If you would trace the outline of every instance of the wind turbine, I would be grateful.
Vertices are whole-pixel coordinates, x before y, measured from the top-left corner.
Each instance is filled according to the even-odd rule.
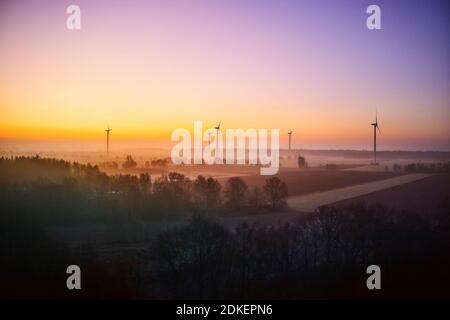
[[[216,152],[215,150],[216,156],[216,161],[218,158],[219,142],[219,134],[221,122],[221,119],[219,122],[214,128],[216,131]]]
[[[211,132],[210,128],[207,128],[208,139],[208,143],[210,146],[211,142]]]
[[[373,126],[374,146],[374,164],[377,164],[376,152],[377,138],[377,129],[380,135],[381,134],[380,127],[379,129],[377,118],[377,111],[376,113],[376,118],[375,122],[371,124]]]
[[[291,149],[291,136],[293,132],[291,129],[290,129],[288,133],[289,137],[289,152]]]
[[[110,129],[109,124],[108,125],[106,131],[105,129],[107,136],[107,154],[109,154],[109,137],[110,131],[112,131],[112,129]]]

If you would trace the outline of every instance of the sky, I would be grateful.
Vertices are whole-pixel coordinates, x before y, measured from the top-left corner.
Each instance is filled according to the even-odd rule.
[[[202,120],[206,126],[212,126],[221,119],[223,128],[280,128],[282,146],[287,145],[287,131],[293,130],[292,142],[293,148],[372,149],[373,130],[370,125],[377,111],[381,132],[378,148],[382,150],[450,150],[449,5],[447,1],[404,0],[372,1],[297,1],[201,0],[197,1],[77,0],[0,0],[0,145],[30,143],[97,144],[104,140],[106,125],[111,125],[111,150],[120,145],[149,147],[171,146],[170,133],[177,128],[193,129],[193,120]],[[71,3],[81,7],[81,30],[68,30],[66,9]],[[381,7],[381,30],[368,30],[366,9],[371,3]]]

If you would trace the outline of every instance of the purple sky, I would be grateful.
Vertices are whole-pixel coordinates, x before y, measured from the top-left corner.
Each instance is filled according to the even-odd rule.
[[[117,137],[125,139],[144,139],[165,140],[174,128],[191,125],[195,119],[213,123],[220,118],[227,127],[294,129],[293,147],[322,148],[371,148],[371,123],[378,108],[382,135],[380,141],[380,149],[418,149],[450,150],[449,111],[449,1],[349,1],[214,1],[81,1],[0,1],[0,71],[0,139],[53,138],[100,138],[106,122],[113,123]],[[65,8],[70,4],[80,5],[82,13],[82,31],[69,32],[65,27]],[[366,28],[366,9],[369,4],[378,4],[382,11],[382,31],[371,31]]]

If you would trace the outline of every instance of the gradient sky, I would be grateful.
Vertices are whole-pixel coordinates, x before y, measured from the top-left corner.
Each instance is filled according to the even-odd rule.
[[[170,144],[170,132],[179,127],[192,128],[194,119],[212,125],[221,118],[224,128],[280,128],[285,146],[289,127],[294,130],[293,146],[303,148],[344,148],[371,149],[373,119],[377,108],[382,133],[379,144],[380,149],[431,150],[450,150],[449,6],[447,1],[357,1],[249,1],[245,0],[159,1],[3,0],[0,4],[0,145],[6,141],[97,141],[104,138],[107,122],[113,128],[112,139],[133,142],[140,141],[145,146]],[[382,11],[382,31],[371,31],[366,28],[366,9],[369,4],[378,4]],[[82,31],[66,30],[66,7],[71,4],[80,5],[82,14]]]

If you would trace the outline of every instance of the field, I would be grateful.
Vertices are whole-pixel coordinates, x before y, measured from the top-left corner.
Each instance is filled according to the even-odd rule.
[[[413,211],[423,213],[428,213],[435,212],[441,209],[445,202],[450,202],[450,176],[443,174],[433,176],[417,181],[361,196],[335,203],[338,204],[345,204],[359,202],[364,202],[368,204],[381,204],[401,210]]]
[[[297,170],[283,170],[277,175],[288,187],[289,196],[301,195],[354,185],[390,178],[398,176],[398,174],[391,172],[372,172],[333,170],[317,169]],[[267,176],[253,175],[251,176],[243,176],[243,178],[251,190],[256,186],[260,187],[264,185]],[[227,180],[222,179],[218,179],[223,183]]]
[[[368,194],[386,189],[420,180],[430,176],[429,174],[423,174],[418,173],[414,174],[408,174],[386,179],[359,184],[310,194],[293,196],[288,199],[288,204],[291,209],[295,209],[304,212],[314,212],[320,207],[326,205]]]

